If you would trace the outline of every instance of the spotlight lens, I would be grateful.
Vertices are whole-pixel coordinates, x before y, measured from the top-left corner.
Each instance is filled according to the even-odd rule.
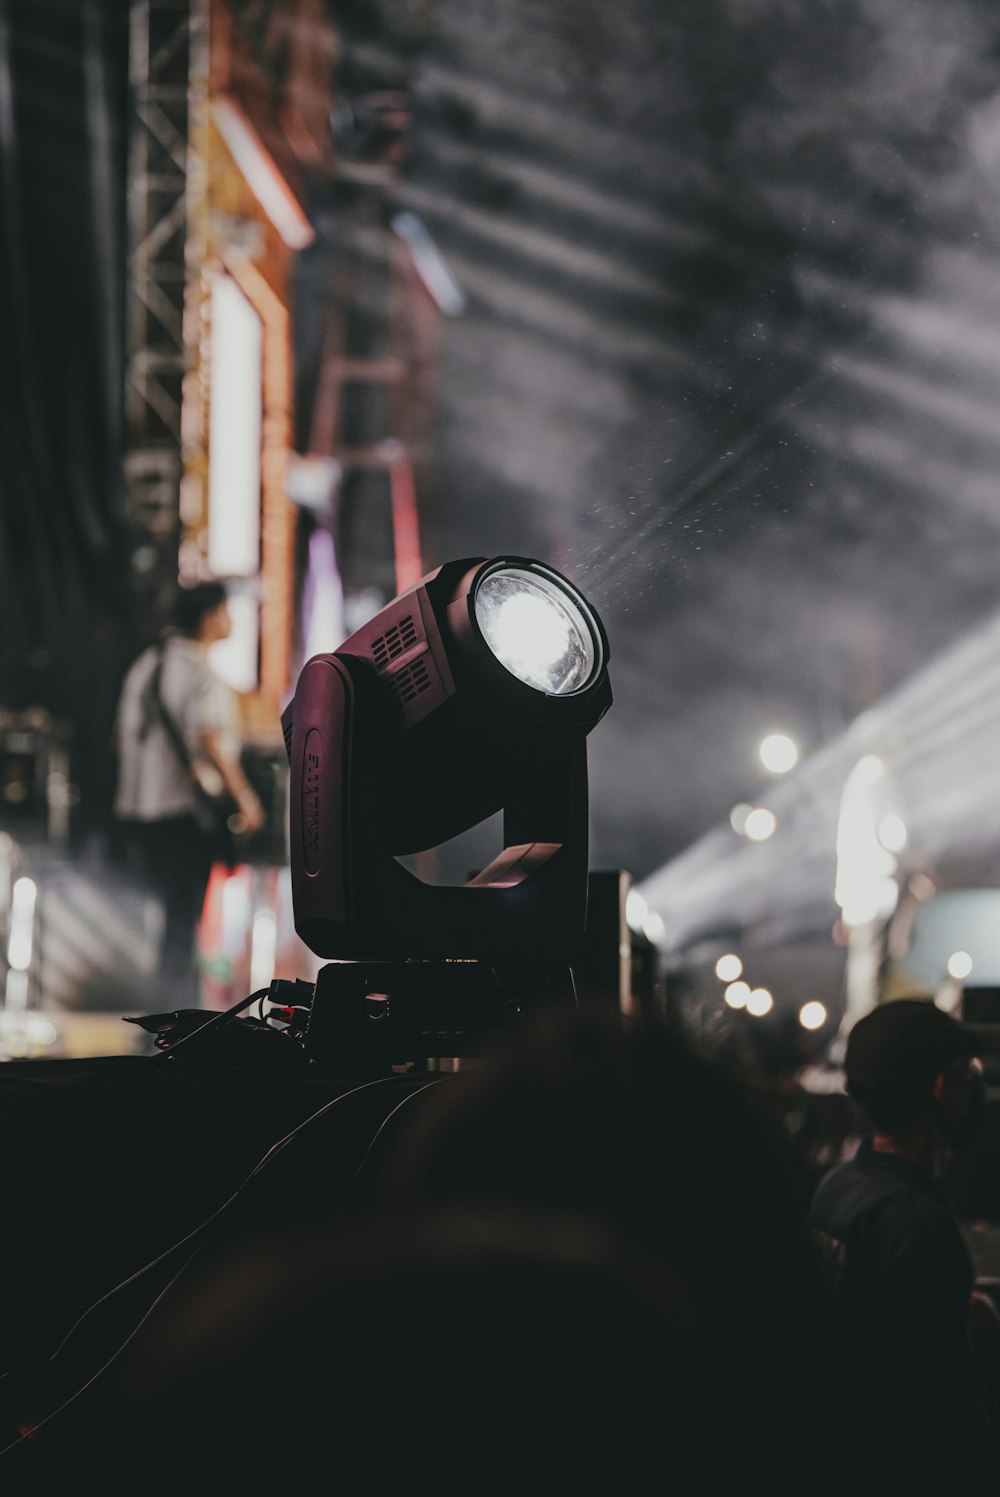
[[[812,1031],[820,1029],[827,1021],[828,1015],[826,1007],[817,1000],[811,1000],[802,1005],[799,1011],[799,1022],[803,1028]]]
[[[593,675],[595,664],[595,637],[582,608],[563,588],[543,576],[519,568],[503,568],[485,577],[475,593],[475,615],[485,640],[500,663],[523,683],[551,695],[566,696],[584,687]]]

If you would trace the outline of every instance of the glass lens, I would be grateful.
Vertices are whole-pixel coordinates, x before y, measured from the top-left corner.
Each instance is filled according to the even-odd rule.
[[[572,597],[554,581],[516,567],[490,573],[478,587],[475,598],[475,616],[486,640],[499,662],[523,683],[551,695],[566,695],[583,687],[593,674],[595,659],[594,635],[582,610]]]

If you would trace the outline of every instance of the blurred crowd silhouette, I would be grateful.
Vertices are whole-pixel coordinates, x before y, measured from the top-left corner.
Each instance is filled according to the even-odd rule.
[[[841,1394],[824,1283],[806,1228],[795,1149],[742,1089],[669,1026],[632,1024],[595,1007],[577,1015],[552,1008],[494,1036],[478,1060],[396,1097],[350,1177],[323,1178],[324,1149],[313,1147],[284,1173],[284,1185],[223,1225],[191,1260],[95,1387],[49,1427],[45,1456],[81,1493],[207,1491],[223,1481],[233,1490],[307,1489],[306,1470],[378,1488],[432,1473],[435,1486],[577,1484],[600,1478],[633,1490],[653,1479],[681,1492],[722,1492],[754,1471],[769,1493],[838,1491],[830,1444]]]
[[[480,1054],[456,1071],[360,1078],[339,1100],[359,1107],[355,1125],[331,1103],[312,1114],[182,1259],[180,1268],[112,1339],[117,1350],[88,1388],[15,1449],[26,1491],[62,1490],[80,1497],[218,1491],[388,1490],[428,1480],[439,1490],[613,1486],[616,1490],[727,1493],[747,1483],[768,1494],[885,1493],[857,1440],[855,1350],[841,1334],[839,1301],[812,1229],[809,1203],[822,1172],[763,1085],[768,1065],[700,1049],[675,1023],[631,1020],[595,1004],[576,1010],[550,1004],[487,1039]],[[130,1062],[170,1069],[164,1056]]]

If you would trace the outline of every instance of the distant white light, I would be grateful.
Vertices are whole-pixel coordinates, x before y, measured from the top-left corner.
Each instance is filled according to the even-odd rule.
[[[40,1046],[47,1046],[53,1044],[58,1037],[58,1032],[54,1023],[47,1019],[38,1016],[30,1015],[27,1021],[27,1031],[29,1040],[33,1043]]]
[[[973,960],[970,954],[963,950],[957,950],[950,955],[947,962],[947,973],[953,978],[960,981],[968,977],[973,969]]]
[[[242,109],[232,101],[217,97],[212,107],[214,121],[250,189],[286,245],[293,250],[302,250],[315,240],[315,232],[299,203],[260,136]]]
[[[898,899],[898,886],[894,878],[886,877],[872,879],[867,885],[860,885],[857,891],[842,907],[842,919],[846,926],[857,927],[885,918],[892,914]]]
[[[892,854],[900,852],[905,848],[908,838],[908,831],[905,823],[899,815],[892,813],[884,815],[879,821],[877,828],[877,838],[882,847]]]
[[[304,508],[322,513],[330,512],[336,495],[340,488],[343,476],[343,467],[336,458],[324,456],[289,453],[286,471],[286,491],[289,499]]]
[[[744,835],[747,819],[754,808],[746,803],[738,803],[732,810],[730,814],[730,822],[733,829],[738,835]]]
[[[261,446],[263,395],[263,325],[259,315],[230,275],[218,275],[213,279],[211,297],[210,393],[207,534],[207,562],[213,577],[251,578],[260,566],[261,519]],[[258,684],[259,604],[249,592],[236,591],[229,596],[230,634],[210,645],[208,657],[213,668],[235,692],[252,692]]]
[[[895,875],[898,868],[896,857],[880,839],[879,830],[883,822],[896,814],[883,809],[893,792],[891,780],[885,765],[876,755],[866,755],[857,762],[847,777],[841,796],[836,835],[837,863],[834,895],[842,911],[842,920],[846,927],[859,927],[891,916],[898,902],[899,890]]]
[[[733,982],[725,989],[724,998],[727,1005],[734,1009],[741,1009],[746,1007],[750,996],[751,990],[746,982],[737,980]]]
[[[630,928],[635,931],[642,931],[644,924],[649,912],[647,903],[643,895],[635,888],[630,888],[626,896],[625,913],[627,922]]]
[[[37,894],[37,885],[30,877],[19,877],[14,884],[12,893],[7,958],[9,967],[15,971],[27,972],[31,964],[33,945],[34,917]]]
[[[230,275],[216,275],[211,286],[210,394],[207,553],[208,568],[215,577],[255,576],[260,566],[261,450],[263,392],[263,320]]]
[[[715,974],[721,981],[731,982],[741,976],[743,969],[743,965],[739,956],[733,953],[728,953],[719,957],[715,965]]]
[[[666,928],[663,918],[656,911],[650,911],[643,922],[643,932],[647,939],[654,945],[658,944],[664,937]]]
[[[776,818],[771,811],[763,807],[758,807],[751,810],[746,818],[744,826],[744,833],[750,840],[759,842],[766,840],[771,837],[776,829],[777,823]]]
[[[277,923],[275,914],[271,910],[261,909],[254,915],[251,933],[250,981],[251,990],[256,991],[269,985],[274,977],[276,957],[277,933]]]
[[[761,1017],[770,1012],[773,1007],[773,997],[769,990],[763,986],[752,989],[747,999],[746,1006],[748,1012],[755,1017]]]
[[[47,1018],[25,1011],[24,1005],[13,1007],[9,1004],[0,1010],[0,1052],[4,1059],[28,1058],[54,1043],[58,1037],[56,1026]]]
[[[439,251],[423,221],[411,212],[402,212],[395,215],[391,222],[391,229],[408,243],[414,264],[432,298],[445,315],[456,316],[466,309],[466,296]]]
[[[794,767],[799,757],[798,745],[788,735],[781,733],[773,733],[764,738],[759,746],[758,753],[762,764],[770,773],[781,774],[786,773]]]
[[[825,1005],[818,1001],[814,1000],[804,1003],[799,1011],[799,1023],[807,1030],[817,1030],[827,1022],[828,1014]]]
[[[34,880],[26,876],[21,876],[14,882],[12,893],[12,907],[14,913],[20,913],[29,914],[33,913],[37,896],[37,886]]]
[[[9,904],[11,897],[14,866],[16,850],[13,838],[7,832],[0,832],[0,909],[5,909]]]
[[[249,866],[234,869],[223,882],[221,898],[221,936],[219,944],[225,952],[241,950],[245,941],[247,928],[252,926],[253,913]]]
[[[4,991],[4,1008],[0,1012],[0,1016],[6,1016],[12,1020],[15,1015],[23,1015],[27,1008],[29,996],[29,977],[27,971],[10,968],[7,973]]]

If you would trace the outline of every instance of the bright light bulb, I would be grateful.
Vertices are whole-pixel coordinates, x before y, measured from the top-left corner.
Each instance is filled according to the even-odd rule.
[[[746,1007],[751,991],[747,982],[737,980],[725,988],[724,997],[726,1004],[733,1009],[741,1009]]]
[[[814,1000],[804,1003],[799,1011],[799,1022],[803,1028],[812,1031],[817,1030],[825,1024],[828,1016],[826,1007],[819,1001]]]
[[[4,987],[4,1003],[0,1013],[0,1019],[9,1018],[13,1021],[15,1015],[22,1016],[27,1007],[29,994],[29,975],[27,971],[12,968],[8,970]]]
[[[37,896],[37,886],[34,880],[26,876],[22,876],[15,881],[12,893],[12,906],[14,912],[33,913]]]
[[[787,734],[776,733],[768,735],[760,744],[758,751],[761,762],[768,771],[777,774],[786,773],[794,767],[799,757],[799,751],[795,742]]]
[[[592,676],[595,663],[594,635],[581,608],[566,591],[546,578],[520,568],[504,568],[485,577],[475,593],[475,614],[484,638],[499,662],[523,683],[551,695],[566,695],[583,687]]]
[[[48,1019],[34,1015],[28,1015],[25,1024],[27,1038],[34,1044],[38,1046],[46,1046],[54,1044],[58,1037],[57,1027]]]
[[[749,804],[739,803],[731,809],[730,823],[734,831],[741,835],[745,835],[746,822],[753,809]]]
[[[862,885],[858,893],[842,906],[842,917],[845,925],[856,928],[892,914],[898,900],[898,885],[891,876],[871,880],[868,884]]]
[[[748,1012],[755,1017],[765,1016],[773,1007],[773,997],[769,990],[764,987],[753,988],[747,998],[746,1007]]]
[[[20,877],[15,882],[12,894],[7,953],[7,961],[10,968],[16,971],[27,972],[31,965],[33,948],[34,916],[38,885],[28,877]]]
[[[731,982],[741,976],[743,968],[742,960],[737,955],[730,952],[719,957],[715,965],[716,976],[722,981]]]
[[[905,848],[908,838],[908,831],[905,823],[900,816],[890,813],[882,817],[878,823],[876,835],[881,846],[891,853],[901,852]]]
[[[744,834],[752,841],[763,841],[768,839],[775,831],[777,824],[774,814],[766,808],[758,807],[749,812],[744,822]]]
[[[641,931],[645,920],[649,913],[648,906],[644,896],[634,887],[629,889],[626,896],[625,911],[626,921],[632,930]]]
[[[650,911],[643,922],[643,933],[652,945],[656,945],[661,941],[666,933],[666,924],[658,912]]]
[[[506,598],[497,610],[494,626],[500,652],[519,662],[527,660],[545,670],[566,651],[569,640],[569,630],[565,619],[556,612],[547,599],[529,594],[518,594]]]
[[[271,910],[261,909],[254,915],[251,934],[250,969],[250,988],[255,991],[268,986],[274,977],[277,942],[277,923],[275,914]]]
[[[970,954],[963,950],[957,950],[950,955],[947,962],[947,973],[953,978],[960,981],[968,977],[973,969],[973,960]]]

